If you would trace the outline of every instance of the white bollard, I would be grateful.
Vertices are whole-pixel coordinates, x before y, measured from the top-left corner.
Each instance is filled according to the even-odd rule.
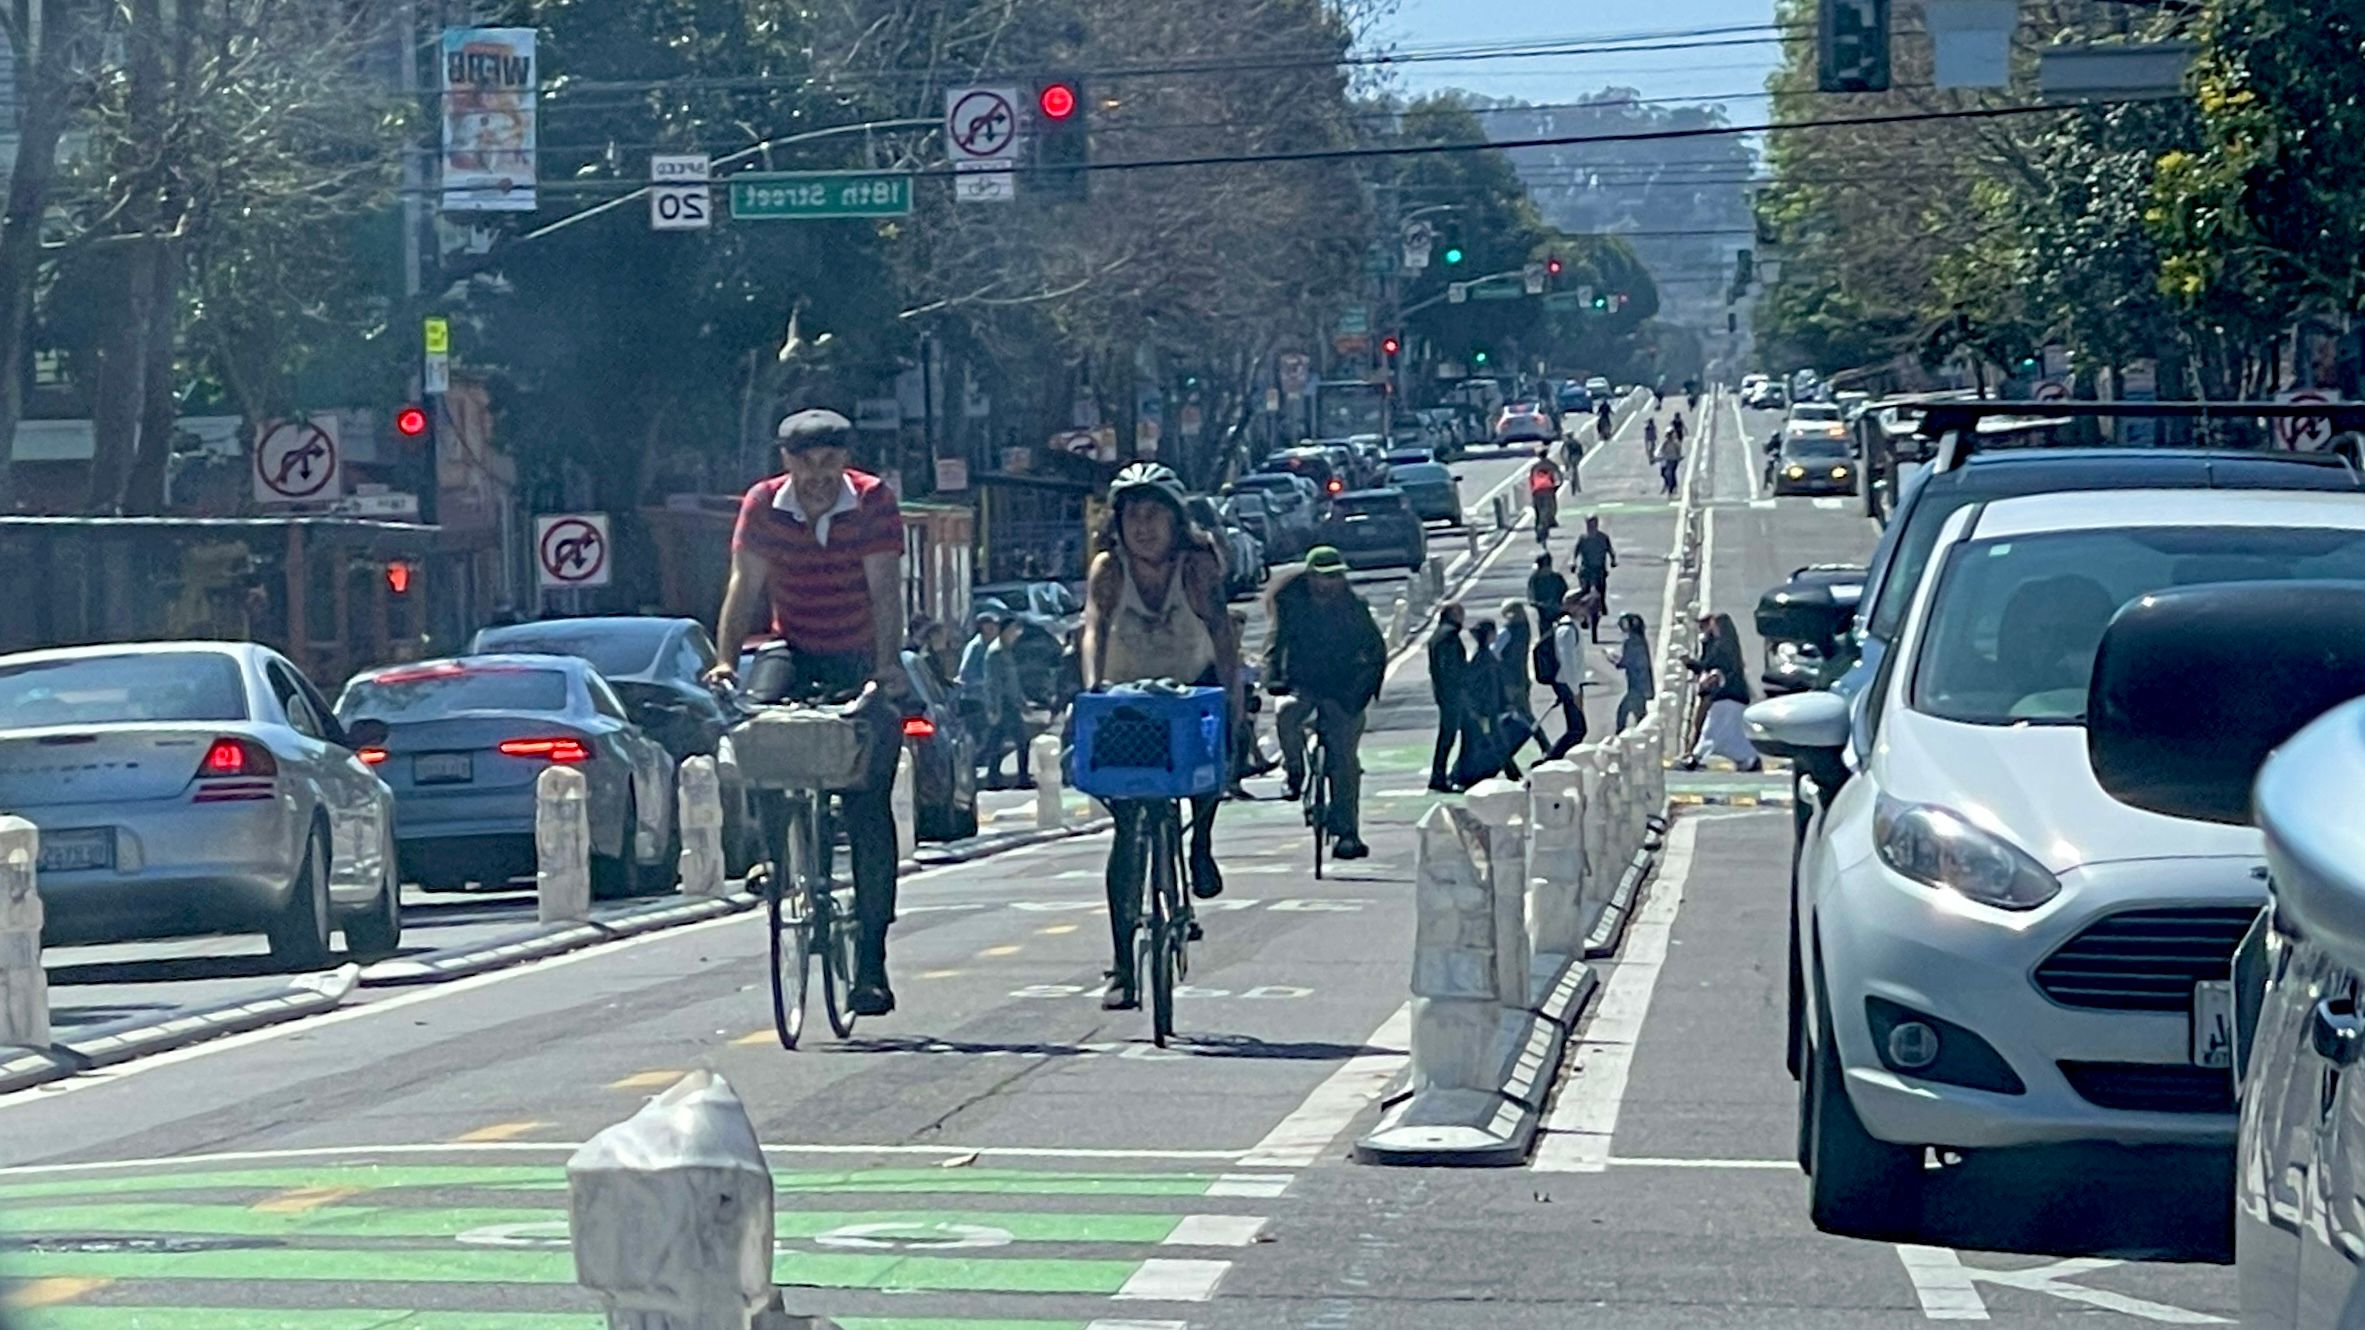
[[[1443,596],[1445,585],[1445,560],[1441,557],[1431,557],[1424,566],[1424,576],[1429,597],[1432,601]]]
[[[678,815],[681,825],[680,891],[688,897],[713,897],[723,895],[727,878],[719,773],[713,756],[694,755],[683,760],[678,775]]]
[[[541,773],[536,784],[536,827],[538,919],[544,923],[581,921],[589,918],[591,897],[586,777],[570,766],[552,766]],[[626,852],[633,853],[633,836],[629,830],[625,838]]]
[[[1055,733],[1045,733],[1035,737],[1031,742],[1030,770],[1036,782],[1036,822],[1039,829],[1056,829],[1065,825],[1064,793],[1060,760],[1060,739]]]
[[[1527,792],[1520,784],[1492,777],[1471,788],[1464,802],[1481,824],[1481,840],[1485,849],[1494,917],[1496,984],[1498,996],[1507,1016],[1515,1018],[1528,1009],[1531,957],[1526,915],[1527,878]]]
[[[1609,858],[1607,828],[1607,798],[1603,787],[1605,778],[1600,747],[1586,744],[1570,754],[1577,768],[1579,809],[1584,888],[1580,905],[1583,934],[1589,934],[1616,884],[1617,873]]]
[[[1530,933],[1535,954],[1574,957],[1583,953],[1586,931],[1582,908],[1585,889],[1581,775],[1578,765],[1563,758],[1537,764],[1528,774]]]
[[[1603,776],[1601,790],[1603,839],[1605,859],[1601,861],[1611,875],[1619,872],[1631,856],[1632,848],[1626,841],[1628,789],[1624,753],[1615,741],[1605,741],[1600,750]]]
[[[1411,623],[1411,613],[1408,601],[1404,596],[1397,596],[1393,602],[1386,627],[1386,639],[1391,648],[1404,642]]]
[[[39,830],[32,822],[17,817],[0,815],[0,1045],[46,1046],[52,1039],[46,978],[41,959],[41,934],[45,917],[37,883]]]
[[[1504,993],[1499,984],[1497,920],[1490,876],[1472,852],[1483,845],[1481,826],[1472,814],[1438,803],[1421,819],[1416,857],[1416,925],[1410,1041],[1411,1086],[1417,1095],[1429,1091],[1495,1093],[1503,1066],[1498,1042]],[[1525,974],[1519,978],[1518,996],[1525,996]]]
[[[692,1072],[632,1117],[593,1136],[568,1162],[569,1224],[578,1280],[604,1303],[610,1330],[750,1330],[777,1301],[773,1281],[775,1239],[774,1186],[755,1129],[729,1084],[708,1070]]]
[[[1634,730],[1628,730],[1620,739],[1627,786],[1626,817],[1626,836],[1631,849],[1639,850],[1647,837],[1647,824],[1652,808],[1650,796],[1651,771],[1658,765],[1648,750],[1647,737]]]
[[[891,782],[890,801],[895,828],[898,859],[908,859],[915,853],[917,845],[916,804],[913,763],[907,759],[903,744],[899,739],[893,750],[896,766]]]

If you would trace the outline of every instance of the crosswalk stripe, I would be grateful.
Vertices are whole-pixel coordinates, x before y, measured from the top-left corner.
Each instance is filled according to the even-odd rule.
[[[1153,1259],[1143,1262],[1113,1295],[1118,1300],[1167,1301],[1207,1301],[1213,1297],[1217,1287],[1232,1266],[1229,1261]]]
[[[1268,1222],[1264,1217],[1236,1215],[1185,1215],[1163,1241],[1166,1246],[1203,1246],[1236,1247],[1248,1246],[1254,1243]]]

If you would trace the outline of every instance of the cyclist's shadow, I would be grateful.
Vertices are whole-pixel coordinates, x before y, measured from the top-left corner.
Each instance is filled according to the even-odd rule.
[[[1193,1057],[1285,1061],[1341,1061],[1364,1054],[1405,1051],[1318,1041],[1272,1042],[1252,1036],[1178,1031],[1166,1049],[1159,1049],[1146,1037],[1084,1043],[1063,1043],[1039,1041],[1004,1042],[954,1039],[927,1036],[861,1037],[820,1045],[838,1053],[905,1053],[1058,1058],[1124,1056],[1156,1060]]]

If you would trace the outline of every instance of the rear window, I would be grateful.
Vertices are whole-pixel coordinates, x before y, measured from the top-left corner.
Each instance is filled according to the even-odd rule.
[[[338,715],[345,722],[367,717],[393,722],[413,722],[480,713],[529,713],[562,714],[568,710],[569,696],[566,674],[557,670],[522,667],[484,667],[461,669],[398,670],[353,682],[338,704]]]
[[[667,634],[637,626],[605,631],[591,628],[507,630],[487,634],[478,646],[478,651],[572,656],[585,661],[601,674],[612,677],[645,674],[654,667]]]
[[[1840,409],[1836,404],[1814,403],[1802,403],[1793,408],[1792,419],[1807,421],[1838,421],[1842,418]]]
[[[123,723],[235,721],[249,719],[242,671],[232,658],[212,652],[177,652],[52,660],[0,666],[0,729]]]
[[[1403,511],[1407,503],[1400,493],[1360,496],[1344,497],[1337,501],[1337,507],[1341,512],[1353,514],[1378,514]]]

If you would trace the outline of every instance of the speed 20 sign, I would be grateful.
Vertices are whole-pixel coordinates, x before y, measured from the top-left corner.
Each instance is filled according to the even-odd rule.
[[[712,223],[711,197],[709,191],[711,160],[706,155],[656,155],[651,158],[649,197],[651,226],[654,231],[706,230]]]

